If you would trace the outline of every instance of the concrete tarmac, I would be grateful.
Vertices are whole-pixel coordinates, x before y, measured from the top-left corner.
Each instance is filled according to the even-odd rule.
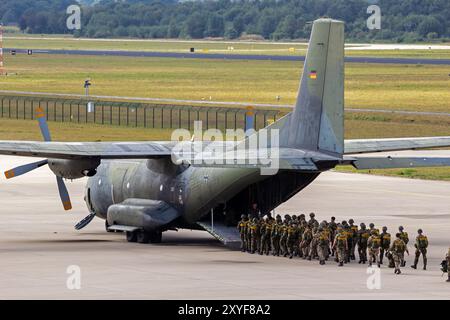
[[[428,271],[410,269],[414,251],[411,244],[407,267],[400,276],[393,275],[393,270],[382,265],[380,289],[368,289],[367,267],[353,262],[339,269],[332,260],[320,267],[318,262],[248,254],[229,250],[205,232],[185,230],[164,233],[162,245],[144,245],[127,243],[123,234],[106,234],[102,220],[96,219],[82,231],[75,231],[72,227],[88,213],[83,200],[84,179],[67,184],[75,208],[70,213],[64,212],[60,203],[55,178],[47,167],[43,167],[27,175],[6,181],[4,177],[0,178],[0,299],[329,299],[450,299],[450,286],[441,275],[439,265],[450,244],[450,183],[330,172],[322,175],[313,184],[277,209],[275,213],[307,213],[314,211],[320,220],[336,216],[338,220],[354,218],[356,222],[375,223],[379,228],[386,224],[393,235],[397,227],[402,224],[413,239],[419,226],[428,235],[430,242]],[[67,288],[68,267],[76,265],[81,269],[81,290],[71,290]],[[0,172],[36,159],[0,156]]]

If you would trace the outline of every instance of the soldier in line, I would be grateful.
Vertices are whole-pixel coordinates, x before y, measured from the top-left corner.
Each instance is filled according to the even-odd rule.
[[[247,229],[248,219],[247,215],[241,215],[241,219],[239,222],[237,227],[240,234],[241,244],[241,251],[244,252],[247,250],[247,242],[246,244],[247,239],[246,232],[247,234]]]
[[[300,246],[302,251],[303,257],[303,259],[306,259],[311,260],[310,251],[310,244],[312,240],[313,234],[312,236],[312,232],[310,228],[307,224],[304,225],[305,229],[305,230],[302,237]]]
[[[286,238],[288,248],[289,258],[292,259],[297,253],[298,233],[297,225],[293,220],[287,229],[287,240]]]
[[[257,203],[253,203],[249,211],[248,216],[250,220],[260,217],[261,213],[258,207],[258,205]]]
[[[355,254],[355,250],[357,242],[358,234],[358,226],[354,224],[354,220],[353,219],[349,219],[349,224],[352,237],[352,246],[350,250],[350,258],[351,260],[355,260],[356,259]]]
[[[403,240],[401,238],[399,233],[396,234],[396,239],[392,244],[389,249],[390,254],[391,254],[394,265],[395,270],[394,271],[395,274],[399,274],[401,273],[400,266],[401,268],[401,263],[404,259],[404,255],[405,251],[409,254],[407,247]]]
[[[352,237],[352,233],[349,225],[345,219],[342,223],[343,232],[345,233],[347,240],[347,251],[346,249],[344,263],[349,263],[350,261],[351,249],[353,240]]]
[[[300,217],[299,220],[298,230],[298,234],[297,247],[298,255],[301,259],[303,256],[303,251],[301,247],[301,243],[303,238],[303,235],[305,231],[307,224],[306,220]],[[304,218],[304,214],[303,217]]]
[[[287,239],[287,234],[288,224],[290,220],[287,220],[285,216],[285,220],[282,226],[280,234],[280,252],[283,257],[287,257],[288,256]]]
[[[312,229],[315,227],[318,228],[319,224],[317,220],[315,219],[315,215],[314,213],[310,213],[310,220],[308,222],[309,227]]]
[[[269,255],[269,254],[271,250],[271,235],[273,224],[273,218],[269,217],[265,222],[265,223],[261,225],[261,231],[260,229],[261,236],[260,255],[264,254]]]
[[[409,242],[409,237],[407,232],[404,231],[404,227],[403,226],[399,226],[399,228],[400,238],[404,241],[407,246]],[[402,267],[404,267],[406,266],[406,262],[404,259],[402,262]]]
[[[372,266],[373,263],[376,263],[378,267],[380,267],[379,258],[380,249],[381,245],[381,239],[377,231],[377,229],[373,229],[367,243],[368,244],[369,256],[369,266]]]
[[[319,233],[318,240],[318,251],[319,261],[320,265],[325,265],[326,262],[325,262],[328,258],[330,243],[329,235],[328,231],[321,226],[320,226],[318,230],[318,235]]]
[[[428,239],[423,233],[422,229],[418,229],[418,235],[416,238],[415,248],[416,248],[414,264],[411,266],[413,269],[417,269],[417,265],[419,260],[420,255],[422,254],[423,258],[423,270],[426,270],[427,262],[427,257]]]
[[[385,254],[389,249],[391,244],[391,237],[390,233],[387,232],[387,227],[385,226],[383,226],[381,236],[380,234],[381,239],[380,256],[379,260],[381,265],[382,263],[383,265],[383,258]]]
[[[359,260],[359,264],[365,264],[367,261],[367,245],[368,239],[370,236],[370,232],[366,229],[366,225],[363,223],[361,223],[360,226],[361,229],[358,232],[357,240],[358,248]]]
[[[309,260],[318,258],[317,245],[318,247],[318,227],[313,227],[312,234],[312,239],[310,243],[310,258]]]
[[[345,253],[348,249],[348,244],[347,239],[342,227],[338,227],[336,235],[333,243],[333,247],[336,251],[336,258],[339,263],[338,265],[341,267],[344,265]]]
[[[369,226],[369,231],[371,235],[373,231],[376,230],[379,235],[379,229],[375,228],[375,227],[374,223],[370,223]]]
[[[336,233],[337,229],[337,225],[335,221],[337,219],[334,217],[335,216],[331,217],[331,222],[330,220],[329,226],[331,234],[330,237],[331,241],[331,245],[333,243]],[[331,254],[333,257],[335,254],[335,250],[330,248]]]
[[[257,235],[259,227],[258,219],[257,218],[253,218],[249,226],[250,232],[250,253],[253,254],[257,251]]]
[[[280,215],[276,215],[276,220],[273,226],[271,234],[271,243],[273,256],[279,256],[280,254],[280,241],[283,224],[282,219]]]

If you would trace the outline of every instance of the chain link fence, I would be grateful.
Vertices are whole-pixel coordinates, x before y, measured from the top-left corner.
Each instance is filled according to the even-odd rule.
[[[35,112],[38,107],[42,108],[46,114],[47,120],[57,122],[89,123],[106,125],[136,127],[164,129],[174,129],[181,128],[193,130],[195,121],[202,121],[204,129],[216,128],[224,131],[228,129],[244,129],[246,125],[246,115],[248,108],[236,108],[236,106],[202,106],[178,104],[161,104],[118,101],[110,101],[90,99],[57,98],[38,96],[20,96],[0,95],[0,118],[30,120],[35,118]],[[255,129],[257,130],[266,126],[286,114],[289,110],[253,108]]]

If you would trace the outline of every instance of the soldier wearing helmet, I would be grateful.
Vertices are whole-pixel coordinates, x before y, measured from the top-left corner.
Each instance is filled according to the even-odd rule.
[[[337,264],[341,267],[344,265],[345,253],[348,248],[347,238],[342,227],[338,227],[336,236],[333,243],[333,247],[336,251],[336,259],[339,264]]]
[[[421,254],[423,257],[423,270],[426,270],[427,264],[427,256],[428,240],[427,236],[424,235],[422,229],[418,229],[418,236],[416,237],[415,248],[416,248],[414,264],[411,266],[413,269],[417,269],[417,265]]]
[[[359,264],[365,264],[367,261],[367,250],[368,240],[370,236],[370,232],[366,229],[366,225],[362,222],[360,225],[360,230],[358,231],[357,242],[359,258]]]
[[[376,263],[378,267],[380,267],[379,258],[381,243],[381,236],[380,238],[378,229],[374,229],[371,231],[371,235],[368,240],[367,243],[368,248],[369,252],[369,266],[372,266],[373,263]]]
[[[388,230],[386,226],[383,226],[382,231],[381,235],[380,233],[381,240],[380,255],[380,259],[379,257],[380,264],[383,264],[383,258],[385,254],[389,249],[391,244],[391,234],[386,231]]]
[[[349,225],[352,238],[350,252],[350,258],[351,260],[355,260],[356,259],[355,255],[355,251],[358,238],[358,226],[354,224],[354,220],[353,219],[349,219]]]
[[[403,226],[399,226],[399,229],[400,237],[404,242],[407,246],[409,242],[409,237],[407,232],[404,231],[404,227]],[[402,267],[404,267],[406,266],[406,262],[404,259],[401,264]]]
[[[241,214],[241,219],[238,224],[237,227],[240,234],[241,244],[241,251],[244,252],[246,251],[247,245],[246,240],[247,227],[248,223],[248,219],[247,215],[243,214],[242,216]]]

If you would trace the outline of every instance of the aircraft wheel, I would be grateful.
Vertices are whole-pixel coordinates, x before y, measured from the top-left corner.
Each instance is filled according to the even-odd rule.
[[[150,243],[154,243],[157,244],[162,242],[162,232],[158,231],[151,233],[150,238]]]
[[[150,239],[150,237],[149,233],[143,230],[141,230],[137,232],[137,242],[143,244],[149,243]]]
[[[137,242],[137,232],[135,231],[131,232],[127,231],[126,234],[126,238],[128,242]]]

